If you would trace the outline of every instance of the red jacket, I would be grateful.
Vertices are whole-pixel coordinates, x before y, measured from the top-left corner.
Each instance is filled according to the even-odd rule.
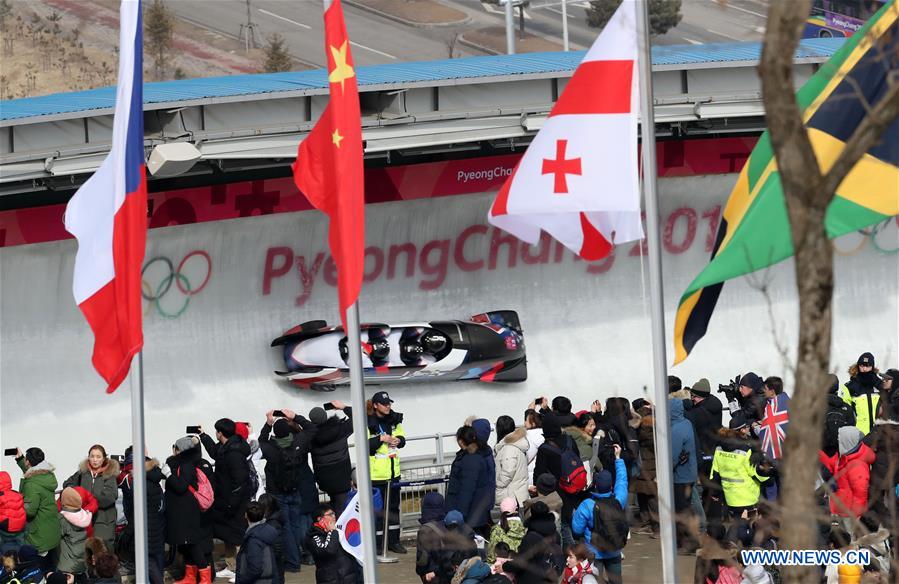
[[[82,509],[91,513],[92,517],[96,517],[99,505],[97,500],[91,492],[79,486],[74,486],[73,489],[78,492],[81,497],[82,503]],[[93,537],[93,523],[86,528],[86,537]],[[61,511],[62,506],[60,497],[56,499],[57,509]]]
[[[18,533],[24,530],[26,525],[26,514],[22,495],[18,492],[13,490],[10,475],[4,471],[0,471],[0,531],[4,531],[8,533]]]
[[[865,511],[867,504],[870,475],[870,467],[875,460],[875,453],[865,444],[861,442],[859,448],[846,456],[840,456],[838,452],[829,458],[823,451],[819,451],[819,459],[832,474],[837,483],[838,490],[830,496],[830,512],[839,516],[853,516],[857,518]]]

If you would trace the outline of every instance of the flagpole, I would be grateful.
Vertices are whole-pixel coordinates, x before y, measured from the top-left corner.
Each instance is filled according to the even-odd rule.
[[[656,466],[663,575],[662,582],[677,582],[676,561],[677,546],[674,527],[672,464],[669,430],[667,370],[664,317],[660,235],[656,177],[656,144],[654,126],[654,107],[652,85],[651,46],[649,31],[649,0],[642,0],[637,15],[641,108],[642,165],[647,229],[653,369],[655,392],[655,409],[654,414]]]
[[[143,399],[144,387],[142,351],[137,354],[137,367],[130,367],[129,378],[131,391],[132,447],[132,481],[135,559],[135,572],[136,582],[144,583],[149,582],[148,573],[148,545],[147,522],[145,448],[144,427],[144,406]]]
[[[360,337],[361,339],[358,305],[357,301],[346,310],[347,334],[347,346],[349,351],[350,393],[353,412],[352,417],[354,436],[356,463],[356,480],[360,504],[360,519],[362,523],[363,573],[365,584],[377,583],[376,533],[374,527],[374,512],[369,461],[366,407],[364,393]],[[388,512],[385,508],[385,535],[388,531],[389,523]]]

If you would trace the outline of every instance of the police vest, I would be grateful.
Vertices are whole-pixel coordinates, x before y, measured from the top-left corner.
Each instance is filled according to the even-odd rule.
[[[400,476],[400,460],[398,448],[389,446],[386,442],[381,442],[374,455],[370,456],[370,472],[372,481],[387,481]],[[394,437],[404,437],[405,435],[401,424],[397,424],[393,429],[391,435]],[[375,436],[369,427],[368,432],[368,438]]]
[[[853,408],[856,418],[856,427],[865,435],[870,433],[873,421],[875,417],[880,397],[879,392],[864,393],[858,396],[852,396],[846,386],[842,386],[840,394],[840,397]]]
[[[717,472],[719,476],[727,505],[731,507],[745,507],[755,505],[758,501],[760,493],[760,478],[750,460],[751,452],[742,450],[726,451],[718,447],[714,455],[710,479]]]

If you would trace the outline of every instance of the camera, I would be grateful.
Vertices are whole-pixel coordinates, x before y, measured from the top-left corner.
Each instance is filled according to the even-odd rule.
[[[739,396],[739,389],[738,391],[741,376],[738,373],[728,384],[718,384],[718,392],[724,394],[728,403],[737,401]]]

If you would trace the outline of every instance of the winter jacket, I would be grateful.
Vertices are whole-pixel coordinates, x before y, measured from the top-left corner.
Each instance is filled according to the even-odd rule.
[[[615,480],[613,490],[607,493],[601,493],[591,492],[589,497],[579,505],[572,518],[572,533],[577,537],[583,537],[585,543],[597,559],[609,559],[621,556],[621,550],[610,552],[602,552],[593,547],[591,541],[592,531],[594,527],[594,514],[595,500],[614,496],[624,510],[627,505],[628,489],[624,461],[617,459],[615,463],[616,467]]]
[[[840,429],[840,451],[832,456],[827,456],[823,451],[819,451],[819,459],[833,476],[837,483],[837,491],[830,496],[830,505],[831,513],[845,517],[859,517],[867,507],[870,476],[870,465],[875,462],[875,453],[865,444],[860,442],[861,432],[855,427],[845,427]]]
[[[60,543],[60,527],[58,513],[55,501],[55,493],[58,483],[54,473],[55,469],[52,465],[45,461],[26,470],[23,457],[16,460],[24,474],[20,483],[19,490],[23,498],[28,523],[25,532],[25,541],[42,553],[52,550]]]
[[[478,584],[484,581],[487,577],[491,575],[491,566],[483,561],[479,557],[475,556],[466,560],[461,564],[452,580],[452,584]]]
[[[522,517],[526,524],[529,520],[531,507],[536,503],[540,501],[544,502],[547,506],[555,515],[557,519],[561,518],[561,513],[563,502],[557,491],[554,491],[546,495],[539,495],[524,502],[522,512]]]
[[[108,459],[105,465],[95,473],[90,468],[87,460],[83,460],[79,466],[79,470],[64,481],[63,488],[79,486],[89,491],[96,498],[99,508],[93,519],[94,536],[103,540],[107,545],[109,549],[113,549],[113,543],[115,539],[115,528],[117,520],[116,502],[118,495],[117,477],[120,471],[118,462],[112,459]]]
[[[566,567],[562,577],[561,584],[597,584],[597,580],[593,573],[593,566],[588,558],[583,561],[578,563],[574,568]]]
[[[526,435],[526,431],[522,428],[518,428],[503,438],[494,448],[496,472],[496,478],[495,501],[501,501],[508,496],[516,499],[520,505],[529,498],[528,488],[529,484],[527,454],[529,445]]]
[[[504,564],[504,570],[515,575],[516,584],[557,584],[564,569],[565,561],[554,517],[550,514],[535,517],[529,522],[527,531],[518,548],[518,553],[515,558]]]
[[[844,401],[853,406],[856,416],[856,427],[860,429],[863,434],[868,434],[871,430],[880,399],[879,387],[880,381],[875,371],[865,373],[859,373],[852,377],[845,386],[846,390],[843,394]]]
[[[697,463],[697,455],[694,430],[691,423],[684,416],[683,400],[669,400],[669,414],[671,449],[671,461],[673,472],[673,483],[678,484],[692,484],[696,482],[698,474]]]
[[[61,536],[57,566],[57,570],[77,574],[86,572],[85,561],[85,542],[87,538],[86,529],[92,522],[92,515],[83,509],[70,511],[64,508],[59,517]]]
[[[769,479],[761,467],[766,458],[759,450],[758,442],[739,437],[731,429],[722,429],[719,433],[719,445],[716,449],[709,478],[721,486],[726,504],[731,507],[745,507],[757,504],[761,489],[761,483]]]
[[[445,507],[446,511],[455,510],[461,511],[466,523],[474,529],[485,525],[489,522],[490,512],[494,505],[495,490],[492,485],[493,481],[488,475],[489,471],[483,456],[478,452],[473,453],[461,448],[457,453],[451,467],[448,484],[446,488]]]
[[[80,495],[82,501],[81,508],[91,514],[91,518],[98,512],[99,506],[98,502],[91,492],[84,488],[76,485],[75,487],[71,487]],[[86,538],[94,537],[93,524],[86,526]],[[62,502],[60,497],[56,502],[57,508],[58,511],[62,512]]]
[[[160,468],[157,459],[145,459],[147,515],[148,547],[150,553],[164,551],[165,535],[164,492],[161,485],[166,479]],[[130,455],[125,461],[118,478],[118,485],[122,492],[123,502],[123,511],[128,524],[125,532],[129,538],[133,538],[134,515],[133,494],[133,461]]]
[[[216,498],[211,509],[214,536],[227,544],[240,545],[247,527],[245,516],[247,506],[253,493],[248,491],[248,482],[249,472],[247,458],[251,451],[246,441],[238,436],[231,436],[223,443],[216,442],[208,435],[204,433],[199,436],[206,451],[215,461],[214,474],[211,478]]]
[[[202,512],[190,488],[197,489],[197,472],[204,472],[211,483],[213,474],[210,464],[202,459],[200,449],[194,448],[170,457],[167,462],[171,474],[166,480],[165,496],[166,540],[170,545],[196,544],[209,545],[211,550],[213,534],[212,520],[210,511]]]
[[[740,393],[737,398],[739,409],[745,417],[749,424],[762,420],[764,416],[764,410],[768,400],[760,390],[755,392],[744,398]]]
[[[280,538],[280,534],[276,528],[263,522],[248,527],[236,559],[237,566],[235,584],[283,584],[277,565],[274,549],[274,545]]]
[[[311,456],[315,478],[320,489],[327,493],[344,493],[350,491],[352,466],[348,448],[347,439],[353,434],[352,409],[346,406],[343,411],[347,417],[343,419],[331,417],[323,424],[316,426],[314,436],[311,441]]]
[[[308,469],[308,455],[315,430],[303,430],[282,439],[275,438],[272,432],[272,427],[266,424],[261,431],[259,438],[259,446],[266,463],[264,472],[267,493],[278,495],[288,493],[293,493],[300,490],[299,476],[304,466]],[[295,485],[284,485],[285,478],[281,476],[283,463],[283,453],[286,447],[288,443],[290,448],[299,448],[298,455],[300,459],[300,467],[297,474],[297,480]],[[286,442],[289,437],[291,442]]]
[[[874,429],[864,438],[864,442],[875,452],[875,461],[871,467],[868,499],[872,512],[875,516],[886,517],[889,513],[889,509],[884,503],[886,495],[891,493],[896,485],[899,484],[899,421],[879,419],[875,421]]]
[[[528,449],[527,453],[528,467],[528,485],[534,484],[534,471],[537,453],[539,446],[543,443],[545,439],[541,428],[532,428],[526,430],[526,437],[528,441]]]
[[[306,537],[306,549],[311,551],[315,562],[315,584],[351,584],[357,580],[357,562],[354,557],[345,551],[340,544],[337,530],[327,532],[318,525],[313,525]]]
[[[442,519],[426,522],[419,527],[416,542],[416,574],[423,576],[431,572],[437,573],[439,569],[442,558],[443,539],[446,532]]]
[[[582,460],[586,461],[590,459],[592,454],[592,445],[593,437],[586,433],[580,428],[576,426],[571,426],[563,429],[563,433],[567,435],[574,440],[578,454]]]
[[[571,438],[563,433],[557,440],[545,441],[538,450],[537,461],[535,467],[535,476],[539,477],[544,473],[552,474],[558,480],[561,474],[561,452],[569,447],[576,450],[576,446]],[[580,493],[572,494],[556,489],[562,501],[561,518],[562,522],[569,522],[573,511],[583,498]]]
[[[523,523],[519,517],[511,517],[507,519],[508,530],[503,529],[501,523],[494,524],[490,532],[487,549],[486,561],[492,564],[496,559],[495,552],[495,548],[498,543],[503,542],[507,544],[512,552],[516,553],[525,534],[525,528]]]
[[[403,448],[406,443],[404,430],[402,425],[403,414],[392,410],[387,416],[381,417],[375,414],[368,415],[367,420],[368,440],[370,460],[370,473],[373,482],[382,482],[398,478],[401,472],[399,449]],[[390,447],[387,443],[380,440],[382,433],[398,438],[399,442],[396,447]]]
[[[706,460],[706,467],[710,466],[717,444],[717,432],[722,426],[722,403],[715,395],[710,395],[699,402],[694,404],[690,399],[684,402],[685,409],[684,416],[692,423],[697,439],[697,454]]]
[[[26,528],[26,516],[23,496],[18,492],[13,490],[10,475],[4,471],[0,471],[0,531],[12,534],[20,533]]]
[[[657,495],[656,474],[656,461],[655,459],[653,417],[652,415],[646,415],[642,417],[641,425],[637,431],[641,459],[642,463],[640,472],[633,482],[635,493],[653,496]]]

